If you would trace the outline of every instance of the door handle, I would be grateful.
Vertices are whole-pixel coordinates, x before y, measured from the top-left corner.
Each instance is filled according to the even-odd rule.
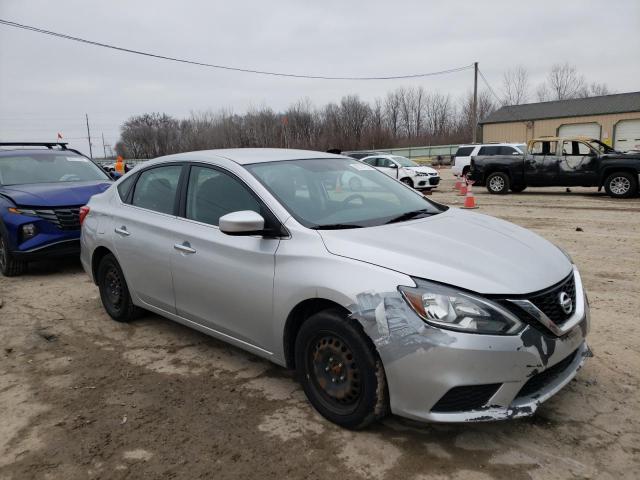
[[[125,226],[120,226],[122,227],[116,228],[114,229],[115,233],[116,233],[123,236],[129,236],[130,234],[130,232],[128,232]]]
[[[181,244],[174,244],[174,249],[175,249],[184,253],[191,254],[197,253],[196,252],[196,250],[192,248],[191,247],[189,243],[190,242],[184,242]]]

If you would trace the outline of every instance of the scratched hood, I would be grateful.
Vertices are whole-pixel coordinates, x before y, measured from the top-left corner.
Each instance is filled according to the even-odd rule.
[[[28,184],[0,187],[0,195],[4,196],[12,200],[17,206],[32,207],[56,207],[85,205],[89,200],[91,196],[105,191],[113,182],[106,181],[76,182],[65,182],[34,184]]]
[[[435,281],[486,294],[524,294],[544,289],[560,281],[571,272],[572,266],[568,259],[556,246],[534,233],[511,223],[489,216],[451,208],[445,212],[432,217],[370,228],[338,230],[319,230],[327,249],[334,254],[374,264],[413,276]]]

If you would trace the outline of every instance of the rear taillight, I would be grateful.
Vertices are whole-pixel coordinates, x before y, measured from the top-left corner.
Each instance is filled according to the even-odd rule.
[[[88,214],[90,210],[91,209],[87,206],[81,206],[79,212],[79,219],[80,225],[82,225],[84,220]]]

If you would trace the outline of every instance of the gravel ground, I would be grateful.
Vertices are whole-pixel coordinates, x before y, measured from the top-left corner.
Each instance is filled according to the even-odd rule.
[[[102,309],[96,287],[89,281],[76,260],[33,266],[26,276],[0,281],[0,479],[49,478],[337,478],[470,479],[638,478],[640,467],[640,199],[616,201],[587,188],[530,190],[518,195],[490,196],[481,188],[476,194],[480,212],[497,216],[531,229],[568,250],[579,266],[592,304],[591,346],[595,354],[569,386],[541,407],[533,418],[497,423],[453,425],[417,424],[393,417],[364,432],[349,432],[329,424],[313,411],[289,371],[152,314],[128,326],[111,321]],[[453,206],[463,203],[452,192],[449,172],[443,170],[445,182],[432,198]]]

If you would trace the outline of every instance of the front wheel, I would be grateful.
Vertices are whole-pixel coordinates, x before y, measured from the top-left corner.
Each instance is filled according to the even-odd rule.
[[[637,178],[635,175],[628,172],[616,172],[608,176],[604,183],[605,189],[608,195],[614,198],[628,198],[634,196],[638,190],[638,183]]]
[[[490,174],[487,178],[486,187],[488,191],[493,194],[505,194],[509,192],[510,186],[509,176],[504,173],[500,172]]]
[[[321,415],[340,426],[351,429],[360,429],[385,416],[388,410],[388,395],[384,370],[381,362],[365,335],[355,322],[336,310],[326,310],[311,316],[302,326],[296,338],[295,347],[295,362],[297,375],[310,402]]]
[[[133,304],[130,293],[123,274],[118,262],[113,254],[107,254],[102,258],[98,267],[97,275],[97,279],[101,300],[105,309],[111,318],[119,322],[129,322],[135,319],[140,315],[141,309]]]
[[[18,276],[25,272],[26,266],[26,262],[16,259],[9,250],[8,242],[2,233],[0,233],[0,272],[7,277]]]
[[[407,185],[412,188],[413,188],[414,185],[412,180],[409,178],[404,178],[400,180],[402,181],[401,182]]]

